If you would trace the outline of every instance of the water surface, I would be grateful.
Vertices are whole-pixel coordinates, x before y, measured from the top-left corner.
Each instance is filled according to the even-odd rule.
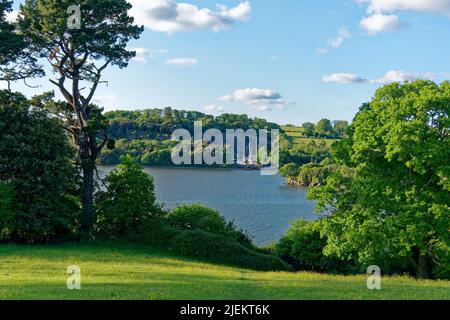
[[[302,218],[310,220],[318,218],[314,215],[314,203],[306,199],[306,189],[286,186],[284,179],[280,176],[261,176],[259,171],[251,171],[227,169],[144,168],[154,178],[157,200],[168,210],[182,204],[195,204],[200,203],[215,209],[229,220],[233,220],[238,227],[247,230],[257,245],[262,245],[279,240],[288,228],[291,221]],[[111,167],[103,167],[99,169],[104,174],[112,169]]]

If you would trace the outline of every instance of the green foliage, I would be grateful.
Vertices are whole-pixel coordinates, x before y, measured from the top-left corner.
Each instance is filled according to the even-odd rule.
[[[304,133],[306,137],[310,137],[314,136],[314,135],[316,131],[316,127],[314,123],[307,122],[302,125],[304,129]]]
[[[125,156],[121,157],[121,164],[115,169],[109,173],[105,180],[108,191],[102,191],[97,194],[95,204],[97,219],[97,232],[101,238],[114,239],[123,239],[127,237],[136,235],[149,218],[162,215],[161,210],[156,204],[153,179],[143,171],[138,163],[130,156]]]
[[[323,185],[326,183],[326,179],[339,167],[337,165],[330,163],[325,159],[322,163],[318,164],[313,163],[304,165],[301,169],[299,174],[297,178],[298,183],[303,186],[315,187]]]
[[[331,217],[325,220],[323,232],[328,240],[324,253],[336,255],[344,259],[352,258],[362,263],[382,265],[386,260],[403,258],[413,262],[418,277],[450,277],[448,270],[448,254],[450,246],[449,232],[450,228],[450,194],[448,189],[450,149],[450,82],[444,82],[440,86],[428,81],[417,81],[403,84],[394,83],[379,89],[371,103],[363,106],[353,122],[349,137],[335,147],[334,156],[336,162],[344,169],[338,170],[327,179],[326,185],[312,190],[309,197],[319,202],[318,210],[331,209]]]
[[[300,171],[300,167],[298,164],[294,163],[288,163],[281,168],[279,172],[282,176],[287,178],[294,177],[298,176],[298,175]]]
[[[0,241],[8,240],[14,227],[14,211],[13,206],[14,198],[13,191],[10,185],[1,181],[0,182]]]
[[[28,50],[30,45],[20,33],[16,32],[16,25],[6,20],[6,14],[12,12],[12,1],[6,0],[0,0],[0,81],[9,81],[22,80],[33,77],[42,76],[43,72],[37,64],[35,59],[31,57]]]
[[[321,119],[317,124],[315,130],[318,135],[322,137],[326,137],[332,134],[333,130],[333,127],[331,121],[327,119]]]
[[[137,52],[127,50],[129,42],[139,38],[144,29],[134,24],[134,18],[127,14],[132,6],[127,0],[108,0],[107,5],[101,0],[81,0],[76,3],[72,0],[26,0],[20,7],[18,28],[25,41],[29,42],[35,59],[47,59],[49,65],[56,75],[50,82],[57,87],[64,99],[66,106],[59,104],[66,111],[71,108],[70,112],[55,112],[54,116],[63,118],[66,128],[78,150],[77,161],[82,170],[82,183],[80,195],[82,210],[80,239],[85,240],[92,240],[94,222],[93,203],[95,190],[94,179],[95,165],[99,155],[105,146],[112,147],[112,142],[108,136],[101,110],[92,103],[95,94],[104,72],[110,66],[125,68]],[[78,4],[80,24],[72,27],[66,11]]]
[[[132,243],[137,244],[148,246],[154,248],[158,248],[166,250],[171,250],[174,240],[182,231],[174,227],[169,223],[165,217],[161,216],[150,216],[143,219],[141,224],[136,226],[134,232],[123,236],[120,240],[124,240]]]
[[[289,263],[296,270],[318,271],[322,272],[343,273],[358,271],[353,262],[345,262],[333,257],[328,257],[323,254],[323,250],[326,244],[326,238],[321,238],[321,221],[314,222],[310,221],[299,220],[292,223],[290,228],[276,246],[276,252],[280,258]]]
[[[14,219],[9,224],[8,240],[31,243],[49,241],[69,237],[76,231],[79,208],[78,203],[75,198],[76,190],[75,168],[71,162],[73,151],[70,147],[60,122],[49,116],[47,112],[39,109],[29,107],[29,103],[23,95],[6,91],[0,91],[0,181],[8,183],[8,188],[11,188],[14,199]],[[1,224],[6,223],[2,218]]]
[[[201,230],[195,230],[191,231],[183,231],[174,241],[173,247],[175,252],[184,256],[193,257],[208,261],[246,268],[269,271],[282,270],[289,270],[288,266],[275,256],[262,254],[254,251],[240,244],[234,240],[221,235]]]
[[[259,118],[250,118],[246,115],[224,114],[216,117],[195,111],[176,110],[171,108],[163,109],[150,109],[138,111],[112,111],[105,114],[110,123],[110,136],[115,139],[136,140],[170,140],[173,131],[177,129],[187,129],[193,136],[194,124],[195,121],[202,121],[204,131],[211,129],[217,129],[224,133],[228,129],[280,129],[278,125]]]
[[[232,222],[227,222],[217,211],[201,205],[184,205],[176,208],[167,214],[167,218],[171,225],[181,230],[188,231],[192,231],[199,230],[223,236],[238,242],[248,247],[252,247],[251,241],[247,235],[243,231],[237,230]]]
[[[76,50],[77,54],[81,54],[79,58],[83,59],[83,53],[87,53],[95,60],[102,59],[122,68],[127,66],[127,62],[135,56],[135,52],[127,51],[127,45],[130,40],[137,39],[143,31],[142,27],[133,25],[134,19],[127,14],[132,5],[124,0],[109,0],[107,5],[97,0],[83,0],[79,2],[81,10],[81,29],[68,29],[67,22],[67,9],[75,3],[70,0],[27,0],[21,7],[21,18],[19,22],[20,30],[33,44],[36,49],[40,50],[40,57],[47,57],[50,50],[58,47],[63,43],[70,43],[72,49]]]
[[[349,128],[350,125],[348,121],[337,120],[339,121],[333,121],[333,129],[335,133],[338,137],[344,138],[346,133]]]

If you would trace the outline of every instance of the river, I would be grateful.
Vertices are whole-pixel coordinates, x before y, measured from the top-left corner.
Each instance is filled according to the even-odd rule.
[[[146,172],[154,178],[157,200],[167,209],[171,209],[181,204],[202,204],[215,209],[228,219],[233,221],[238,227],[247,231],[257,245],[264,245],[279,240],[289,227],[290,222],[299,219],[311,220],[318,218],[314,213],[314,203],[306,199],[307,189],[287,186],[282,176],[261,176],[259,171],[250,171],[229,169],[144,168]],[[101,177],[113,168],[112,167],[100,167]]]

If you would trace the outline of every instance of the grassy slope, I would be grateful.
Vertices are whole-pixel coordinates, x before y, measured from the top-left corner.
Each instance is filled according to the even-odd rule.
[[[383,278],[381,291],[371,291],[366,288],[366,276],[345,277],[307,273],[263,273],[197,262],[142,248],[115,248],[107,246],[67,246],[49,247],[11,246],[0,246],[0,299],[248,299],[415,299],[450,299],[450,281],[418,281],[407,278]],[[66,289],[66,270],[69,265],[77,265],[81,267],[82,275],[82,290],[74,291]]]
[[[311,142],[311,141],[315,141],[317,143],[325,141],[328,147],[332,147],[330,146],[337,140],[333,139],[326,139],[312,138],[308,138],[304,136],[304,130],[302,127],[284,126],[282,128],[290,139],[294,145],[304,146]]]

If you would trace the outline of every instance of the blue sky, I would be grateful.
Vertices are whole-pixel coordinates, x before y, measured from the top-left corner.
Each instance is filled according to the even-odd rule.
[[[322,118],[351,120],[362,102],[369,101],[377,87],[395,80],[430,79],[440,82],[450,77],[450,1],[440,0],[326,0],[310,1],[288,0],[129,0],[135,4],[135,14],[139,23],[145,24],[146,28],[141,39],[130,44],[130,48],[139,48],[139,57],[123,70],[111,69],[106,72],[104,79],[109,81],[109,87],[103,86],[97,92],[97,102],[107,109],[136,109],[171,106],[178,109],[196,110],[216,114],[221,112],[244,113],[282,123],[300,124],[307,121],[315,122]],[[52,88],[45,79],[32,82],[42,86],[37,89],[27,89],[15,84],[14,89],[22,90],[31,95]],[[216,7],[217,2],[224,6]]]

